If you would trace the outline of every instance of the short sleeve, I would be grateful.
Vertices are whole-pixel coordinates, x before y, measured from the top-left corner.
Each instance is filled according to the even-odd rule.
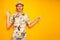
[[[9,20],[9,22],[11,25],[14,21],[14,16],[11,16]]]
[[[30,24],[30,20],[28,16],[26,14],[25,16],[25,20],[27,24]]]

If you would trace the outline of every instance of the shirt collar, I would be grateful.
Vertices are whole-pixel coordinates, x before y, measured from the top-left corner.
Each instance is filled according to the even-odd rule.
[[[19,16],[20,16],[19,13],[15,13]],[[20,14],[24,16],[24,13]]]

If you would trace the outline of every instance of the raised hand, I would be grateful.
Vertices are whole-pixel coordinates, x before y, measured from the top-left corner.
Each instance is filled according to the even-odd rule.
[[[10,12],[8,10],[6,13],[7,18],[8,17],[10,17]]]
[[[36,18],[36,21],[39,21],[40,20],[40,16]]]

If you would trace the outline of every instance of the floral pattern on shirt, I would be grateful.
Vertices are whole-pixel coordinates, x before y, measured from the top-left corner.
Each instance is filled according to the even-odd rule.
[[[11,24],[14,23],[14,26],[13,37],[22,38],[26,36],[26,29],[25,31],[26,24],[30,24],[30,22],[29,17],[25,14],[24,13],[21,15],[20,15],[18,13],[14,14],[14,15],[10,17],[9,23]]]

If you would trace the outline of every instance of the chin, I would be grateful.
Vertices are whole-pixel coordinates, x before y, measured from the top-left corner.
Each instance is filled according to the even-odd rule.
[[[21,12],[21,10],[18,10],[18,12]]]

